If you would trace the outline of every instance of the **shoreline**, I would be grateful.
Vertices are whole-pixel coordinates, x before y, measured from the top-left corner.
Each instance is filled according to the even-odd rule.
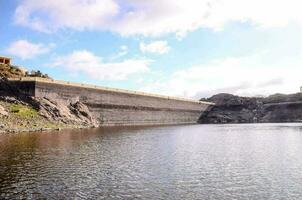
[[[100,128],[98,127],[86,127],[82,126],[84,127],[68,127],[50,128],[38,128],[20,129],[14,129],[0,130],[0,134],[13,134],[24,133],[28,133],[45,132],[56,131],[58,132],[66,130],[79,130],[83,129]]]
[[[103,125],[99,123],[92,117],[87,107],[79,102],[75,105],[67,102],[56,102],[52,100],[29,97],[0,96],[0,134],[44,132],[51,131],[63,131],[69,129],[74,129],[74,130],[95,128],[114,127],[131,127],[154,126],[187,125],[187,123],[181,124],[165,124],[135,125],[131,124],[127,125],[119,125],[115,124],[109,125]],[[274,98],[269,101],[264,98],[256,98],[240,97],[232,95],[224,95],[220,94],[218,98],[210,99],[217,104],[210,110],[203,114],[198,122],[194,123],[190,123],[190,125],[196,125],[200,124],[209,125],[222,124],[220,125],[231,124],[256,124],[279,123],[302,123],[302,102],[297,100],[302,99],[302,94],[294,94],[290,99],[297,101],[286,102],[282,100]],[[281,98],[289,99],[287,94]],[[270,101],[274,101],[273,105]]]
[[[201,125],[218,125],[216,126],[223,125],[251,125],[272,124],[301,124],[302,127],[302,121],[292,121],[290,122],[267,122],[247,123],[205,123],[199,124],[201,123],[191,124],[173,124],[169,125],[165,124],[161,125],[137,125],[117,126],[107,126],[107,125],[95,127],[94,126],[88,127],[90,126],[84,127],[86,126],[78,127],[69,127],[49,128],[40,128],[34,129],[36,128],[30,129],[18,129],[0,130],[0,134],[7,134],[36,133],[40,132],[44,133],[49,132],[61,132],[67,130],[82,130],[87,129],[116,128],[127,128],[132,127],[137,128],[146,127],[150,128],[151,127],[160,127],[177,126],[181,126],[188,125],[192,126]]]

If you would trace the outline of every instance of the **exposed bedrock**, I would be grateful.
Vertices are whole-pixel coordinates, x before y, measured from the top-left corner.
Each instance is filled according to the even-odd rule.
[[[251,123],[276,122],[302,122],[302,96],[301,92],[296,94],[285,95],[283,94],[277,94],[266,97],[241,97],[229,94],[218,94],[211,97],[207,99],[202,99],[216,103],[212,108],[210,112],[205,112],[200,118],[199,123]]]
[[[96,120],[91,116],[91,114],[86,105],[80,102],[72,103],[66,102],[68,101],[63,101],[51,99],[34,97],[33,99],[36,104],[38,108],[39,114],[49,120],[59,121],[64,123],[67,124],[71,124],[85,126],[97,126]]]

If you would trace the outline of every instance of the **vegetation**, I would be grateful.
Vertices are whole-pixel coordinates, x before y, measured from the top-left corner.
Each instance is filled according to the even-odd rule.
[[[10,106],[10,110],[14,115],[24,118],[34,118],[38,116],[38,112],[32,108],[30,107],[19,104],[11,104]]]
[[[57,123],[48,121],[38,114],[38,111],[37,111],[31,107],[25,105],[0,101],[0,106],[2,106],[7,112],[8,110],[8,115],[6,116],[0,115],[0,128],[0,133],[1,131],[10,130],[39,130],[45,128],[54,128],[59,127],[61,126]]]
[[[0,77],[13,78],[20,78],[25,76],[25,72],[19,68],[11,65],[4,64],[0,64]]]
[[[43,74],[42,72],[38,70],[39,71],[34,71],[34,70],[29,73],[27,70],[21,68],[21,67],[5,64],[0,64],[0,77],[10,78],[14,78],[31,77],[37,77],[46,78],[50,78],[47,74]]]
[[[61,121],[57,120],[51,120],[44,117],[40,115],[38,111],[31,107],[24,104],[5,102],[7,101],[0,100],[0,107],[2,110],[7,111],[1,113],[1,109],[0,110],[0,134],[4,132],[4,133],[9,132],[38,131],[45,130],[52,130],[70,128],[82,128],[85,126],[75,123],[65,123]]]

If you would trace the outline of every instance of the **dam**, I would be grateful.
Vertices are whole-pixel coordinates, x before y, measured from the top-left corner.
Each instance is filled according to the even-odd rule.
[[[85,84],[74,83],[49,79],[32,77],[24,77],[26,78],[8,79],[13,84],[24,94],[35,97],[53,99],[61,101],[76,102],[80,101],[85,104],[98,122],[100,126],[114,126],[149,125],[161,125],[184,124],[192,124],[196,123],[202,114],[210,109],[214,105],[213,103],[187,99],[147,93],[134,91],[124,90]]]

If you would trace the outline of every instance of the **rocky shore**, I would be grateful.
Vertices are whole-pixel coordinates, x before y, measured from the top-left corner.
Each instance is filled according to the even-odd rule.
[[[287,95],[283,94],[277,94],[266,97],[242,97],[224,93],[215,95],[209,98],[203,99],[202,100],[210,101],[216,103],[209,111],[204,113],[200,118],[199,123],[212,123],[216,124],[223,123],[262,123],[295,122],[302,122],[302,93],[291,94]]]
[[[66,128],[80,128],[97,127],[97,122],[91,115],[86,105],[80,102],[71,103],[69,102],[43,98],[35,98],[24,95],[4,78],[0,78],[0,132],[8,133],[11,132],[17,132],[40,131],[56,129],[58,130]]]

